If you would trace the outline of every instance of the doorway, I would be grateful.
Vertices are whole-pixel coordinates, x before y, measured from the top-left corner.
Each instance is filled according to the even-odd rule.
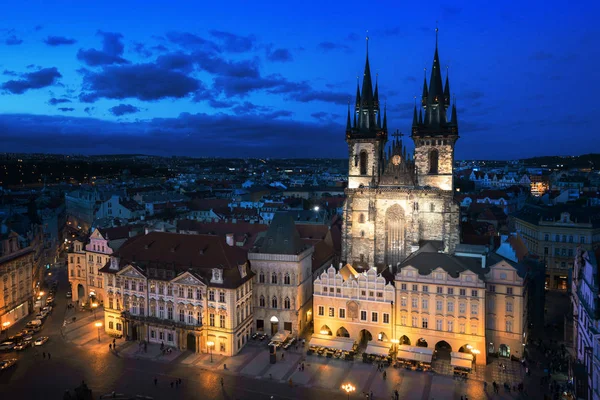
[[[271,335],[274,336],[278,331],[278,318],[274,316],[272,316],[270,320],[271,324]]]
[[[77,289],[78,300],[82,301],[80,302],[85,302],[85,290],[83,285],[82,284],[78,284]]]
[[[190,333],[188,333],[187,338],[187,349],[193,352],[196,352],[196,338],[194,334]]]

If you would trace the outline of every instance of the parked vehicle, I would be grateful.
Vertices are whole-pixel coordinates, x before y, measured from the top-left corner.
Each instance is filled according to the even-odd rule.
[[[3,371],[15,365],[16,365],[17,360],[16,358],[13,358],[9,359],[0,361],[0,371]]]
[[[6,341],[2,343],[0,343],[0,351],[4,352],[8,352],[13,350],[15,346],[15,343],[11,341]]]
[[[40,319],[34,319],[26,324],[26,328],[28,328],[41,327],[43,323]]]
[[[49,337],[45,336],[43,336],[38,338],[34,341],[34,345],[36,346],[40,346],[47,342],[49,339]]]
[[[14,349],[18,351],[21,351],[31,346],[32,341],[30,340],[24,340],[15,346]]]

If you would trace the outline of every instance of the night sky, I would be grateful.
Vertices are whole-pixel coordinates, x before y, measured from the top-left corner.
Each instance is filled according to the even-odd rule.
[[[421,94],[424,68],[431,69],[435,43],[435,25],[439,25],[439,49],[441,65],[449,67],[451,89],[457,100],[460,138],[457,144],[457,158],[509,159],[551,154],[574,155],[600,151],[600,134],[598,126],[600,83],[600,33],[597,17],[600,13],[598,2],[586,1],[566,3],[553,1],[486,2],[322,1],[164,1],[138,2],[105,0],[101,2],[47,1],[10,2],[3,5],[0,21],[0,152],[39,152],[91,154],[134,153],[169,155],[243,157],[348,157],[344,138],[348,99],[356,93],[356,77],[363,74],[365,58],[365,38],[368,34],[371,71],[379,74],[380,100],[388,105],[388,129],[410,133],[414,97]]]

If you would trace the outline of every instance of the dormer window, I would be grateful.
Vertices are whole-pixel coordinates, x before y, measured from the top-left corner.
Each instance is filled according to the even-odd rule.
[[[117,257],[111,257],[111,261],[110,268],[112,270],[118,270],[119,268],[119,261]]]
[[[218,283],[222,284],[223,282],[222,270],[218,268],[213,268],[212,270],[212,274],[211,283]]]

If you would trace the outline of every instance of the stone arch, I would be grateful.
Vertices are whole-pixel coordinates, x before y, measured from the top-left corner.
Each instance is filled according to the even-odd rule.
[[[336,336],[339,337],[350,337],[350,335],[348,331],[345,327],[341,326],[336,332]]]
[[[385,332],[384,333],[383,331],[378,333],[377,338],[378,341],[387,342],[389,341],[389,339]]]
[[[427,348],[428,347],[428,343],[425,338],[419,338],[416,343],[416,346],[419,347],[423,347]]]
[[[411,341],[410,340],[406,335],[402,335],[399,339],[399,344],[410,345],[411,345]]]
[[[452,348],[450,344],[447,342],[443,340],[439,341],[435,344],[435,350],[436,358],[450,360],[450,353],[452,352]]]
[[[499,348],[499,352],[498,355],[504,357],[510,357],[511,353],[510,353],[511,351],[510,346],[509,346],[505,344],[500,344]]]
[[[362,329],[359,334],[361,343],[365,343],[370,341],[373,340],[373,337],[371,333],[367,330],[366,329]]]
[[[323,325],[320,330],[319,333],[324,334],[322,335],[327,335],[332,336],[332,332],[328,325]]]
[[[429,152],[428,158],[429,156],[429,174],[438,174],[439,160],[439,153],[437,149],[434,149]]]
[[[359,216],[359,221],[357,222],[361,223],[365,223],[365,217],[364,213],[361,213]]]
[[[404,256],[405,218],[405,214],[403,209],[400,205],[396,204],[387,209],[385,216],[386,241],[385,258],[385,263],[395,265],[403,260]]]
[[[366,150],[362,150],[360,153],[359,158],[360,171],[360,175],[367,175],[368,167],[368,156]]]

